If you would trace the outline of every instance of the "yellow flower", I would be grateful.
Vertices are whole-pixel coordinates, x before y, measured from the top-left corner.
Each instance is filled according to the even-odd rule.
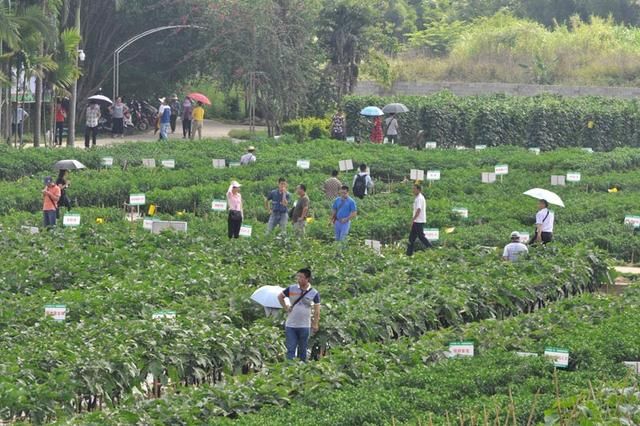
[[[96,219],[96,223],[99,224],[104,224],[105,222],[103,218],[99,217],[97,218]]]
[[[594,121],[590,121],[592,120],[588,121],[587,126],[589,129],[593,129],[595,126],[595,125]]]
[[[312,217],[307,217],[306,220],[307,223],[310,224],[314,222],[314,218]]]

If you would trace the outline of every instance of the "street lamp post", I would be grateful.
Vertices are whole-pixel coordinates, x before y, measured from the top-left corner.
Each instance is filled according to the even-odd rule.
[[[76,116],[77,112],[77,99],[78,79],[76,78],[73,85],[72,94],[70,105],[69,121],[67,146],[74,147],[75,141]],[[80,64],[77,62],[82,62],[86,59],[86,55],[83,50],[79,49],[77,52],[76,61],[76,68]]]

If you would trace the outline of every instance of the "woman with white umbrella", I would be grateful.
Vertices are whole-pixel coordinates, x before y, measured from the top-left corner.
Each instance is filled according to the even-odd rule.
[[[529,245],[532,245],[538,242],[545,244],[551,242],[553,238],[554,222],[555,217],[554,212],[549,209],[549,204],[554,204],[564,208],[564,203],[557,194],[547,190],[539,188],[534,188],[524,193],[524,195],[539,199],[538,204],[539,209],[536,215],[536,226],[535,233]]]

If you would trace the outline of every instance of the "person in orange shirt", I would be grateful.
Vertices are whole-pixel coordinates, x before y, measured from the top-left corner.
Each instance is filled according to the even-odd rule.
[[[44,180],[45,187],[42,191],[43,195],[43,205],[44,227],[49,228],[56,226],[56,215],[57,205],[61,195],[61,188],[53,181],[52,177],[48,176]]]

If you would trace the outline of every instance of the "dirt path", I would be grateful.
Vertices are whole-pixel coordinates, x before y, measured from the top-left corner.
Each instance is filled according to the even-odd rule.
[[[625,274],[640,274],[640,267],[628,267],[618,266],[614,268],[617,272]]]

